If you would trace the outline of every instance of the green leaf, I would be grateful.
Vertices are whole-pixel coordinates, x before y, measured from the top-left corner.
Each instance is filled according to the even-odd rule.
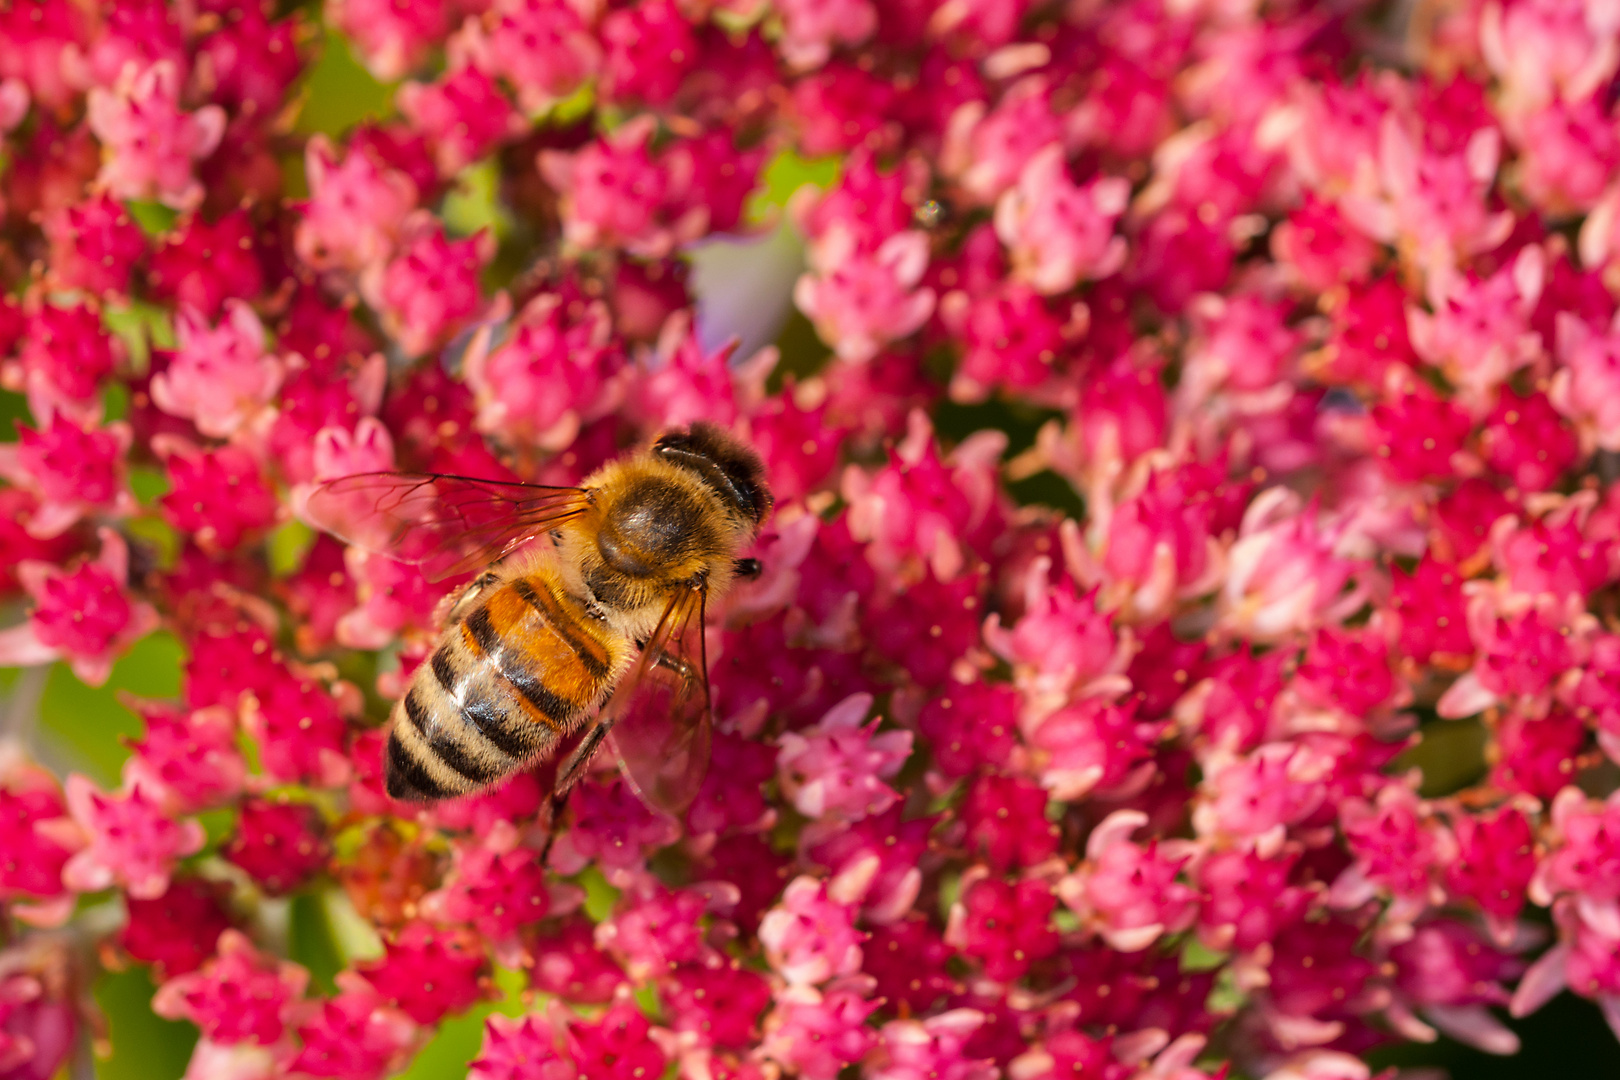
[[[329,994],[335,992],[333,978],[344,966],[320,897],[314,893],[306,892],[291,897],[288,927],[288,957],[310,971],[312,983],[322,992]]]
[[[184,1074],[198,1036],[197,1029],[188,1023],[165,1020],[153,1013],[151,1006],[154,987],[145,966],[135,966],[120,972],[105,972],[94,985],[93,994],[109,1025],[108,1036],[112,1056],[97,1062],[96,1075],[99,1080],[177,1080]]]
[[[138,737],[144,729],[140,718],[117,701],[121,690],[142,698],[172,698],[179,695],[183,649],[173,636],[161,631],[140,640],[115,665],[105,686],[91,688],[79,680],[64,662],[52,666],[40,704],[39,728],[46,745],[69,768],[83,771],[103,787],[115,786],[129,750],[123,739]]]
[[[21,394],[8,391],[0,391],[0,442],[15,441],[17,437],[16,430],[17,423],[31,424],[32,419],[25,397]]]
[[[746,220],[756,225],[769,217],[772,211],[785,206],[793,194],[807,184],[826,190],[839,180],[843,158],[835,156],[807,159],[790,150],[783,150],[774,156],[765,166],[760,175],[761,186],[755,190],[749,198],[746,210]]]
[[[295,572],[302,566],[305,556],[315,540],[315,534],[308,526],[295,519],[290,519],[270,533],[267,542],[267,555],[272,574],[278,577],[284,577]]]
[[[503,239],[512,231],[513,216],[499,201],[499,162],[492,156],[470,166],[457,176],[455,185],[443,200],[441,215],[448,232],[455,237],[470,236],[482,229],[488,229],[497,240]]]
[[[310,67],[303,88],[305,99],[295,126],[300,134],[324,133],[335,137],[362,121],[385,119],[393,110],[393,89],[377,80],[356,58],[343,35],[329,29],[325,35],[319,59]]]
[[[583,903],[583,909],[588,917],[594,922],[601,922],[610,916],[620,894],[619,890],[609,884],[596,865],[592,864],[574,879],[576,883],[586,890],[586,897]]]
[[[124,204],[131,217],[148,236],[155,237],[163,235],[171,229],[178,217],[177,211],[161,203],[147,200],[130,200]]]

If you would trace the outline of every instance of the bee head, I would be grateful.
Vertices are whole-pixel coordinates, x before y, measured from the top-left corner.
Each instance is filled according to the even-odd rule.
[[[758,455],[713,423],[697,422],[685,431],[673,431],[665,434],[653,445],[653,452],[671,463],[695,473],[724,501],[756,527],[770,511],[774,500],[764,478],[764,467]]]

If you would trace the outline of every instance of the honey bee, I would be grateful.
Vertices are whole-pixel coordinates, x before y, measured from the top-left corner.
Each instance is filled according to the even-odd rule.
[[[710,702],[703,632],[706,605],[739,579],[759,574],[758,561],[738,557],[773,505],[759,457],[716,426],[702,423],[664,435],[645,451],[606,464],[576,489],[422,473],[370,473],[329,481],[314,489],[305,516],[350,544],[418,566],[433,581],[486,568],[448,607],[441,637],[394,709],[385,758],[387,791],[395,798],[428,802],[476,792],[553,753],[575,733],[584,735],[557,774],[556,796],[564,796],[606,740],[631,786],[649,805],[676,814],[690,804],[705,773],[710,746]]]

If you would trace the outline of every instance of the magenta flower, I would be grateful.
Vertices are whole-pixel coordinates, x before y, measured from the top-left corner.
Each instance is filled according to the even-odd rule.
[[[153,701],[139,707],[147,728],[142,739],[131,744],[134,753],[125,766],[125,779],[131,790],[140,786],[151,792],[162,792],[167,802],[177,810],[194,811],[222,804],[243,791],[248,771],[237,744],[238,729],[235,716],[218,706],[188,712]]]
[[[85,428],[59,412],[42,431],[19,426],[17,444],[0,447],[0,474],[17,486],[34,493],[38,501],[27,527],[35,537],[46,540],[59,535],[86,517],[103,513],[117,517],[131,516],[137,505],[128,488],[122,463],[133,438],[129,425],[121,423]]]
[[[416,1025],[400,1011],[386,1005],[364,980],[341,972],[338,996],[321,1002],[309,1001],[303,1010],[307,1015],[296,1028],[303,1047],[291,1064],[291,1069],[311,1076],[341,1078],[345,1080],[380,1080],[402,1061],[416,1033]]]
[[[243,804],[236,835],[225,851],[225,856],[270,894],[293,892],[326,866],[330,851],[319,813],[309,805],[254,801]]]
[[[362,289],[380,313],[386,327],[411,356],[418,356],[446,340],[481,309],[477,275],[494,254],[494,238],[482,231],[464,240],[450,241],[439,227],[427,224],[423,218],[412,218],[402,236],[399,254],[385,266],[371,264],[362,278]]]
[[[150,604],[127,593],[128,549],[122,538],[110,529],[100,529],[101,552],[95,561],[82,561],[69,573],[40,562],[23,563],[17,568],[18,580],[34,602],[27,622],[0,632],[0,661],[11,664],[32,665],[65,658],[82,680],[95,686],[105,682],[118,655],[157,625],[157,614]]]
[[[481,70],[515,87],[519,106],[528,114],[537,114],[577,90],[600,66],[602,47],[588,25],[593,10],[588,6],[535,0],[509,0],[496,4],[484,20],[469,20],[452,40],[451,49],[461,51]]]
[[[850,981],[822,991],[806,986],[795,986],[778,994],[776,1005],[766,1022],[766,1034],[759,1053],[810,1080],[833,1080],[845,1065],[861,1060],[876,1040],[863,1021],[878,1007],[866,1000],[860,981]]]
[[[152,378],[152,399],[164,412],[191,420],[204,435],[223,439],[255,423],[281,383],[284,371],[278,359],[265,351],[265,331],[251,308],[237,300],[228,305],[229,315],[212,330],[197,312],[183,313],[177,327],[178,346],[167,369]]]
[[[329,18],[355,45],[365,66],[380,80],[397,80],[416,67],[434,44],[442,40],[449,26],[450,6],[438,0],[402,7],[378,0],[338,0],[330,9]]]
[[[490,76],[478,68],[470,65],[458,68],[435,84],[407,83],[399,91],[398,102],[400,110],[414,127],[425,135],[434,149],[435,157],[441,175],[451,176],[483,156],[505,138],[521,133],[525,125]]]
[[[293,1004],[303,995],[309,974],[298,965],[259,953],[242,933],[229,929],[220,937],[217,958],[206,963],[200,970],[176,977],[163,985],[153,1001],[154,1011],[167,1018],[192,1020],[214,1044],[227,1045],[245,1041],[270,1046],[280,1040]]]
[[[620,996],[594,1025],[576,1021],[568,1024],[566,1038],[569,1055],[579,1067],[582,1075],[613,1080],[638,1080],[642,1077],[660,1075],[665,1067],[666,1055],[651,1037],[650,1025],[640,1010],[627,996]]]
[[[1003,194],[996,204],[995,226],[998,237],[1007,245],[1015,274],[1038,292],[1048,295],[1067,291],[1080,281],[1110,277],[1124,264],[1128,248],[1125,239],[1112,233],[1115,222],[1125,210],[1130,196],[1129,182],[1120,177],[1102,177],[1080,187],[1066,176],[1061,147],[1052,146],[1038,154],[1025,165],[1016,187]]]
[[[794,293],[795,302],[842,359],[854,362],[868,362],[889,344],[904,339],[920,328],[934,310],[934,290],[919,286],[928,262],[927,236],[913,229],[895,234],[869,253],[856,250],[854,239],[843,229],[834,229],[816,245],[811,273],[801,279]]]
[[[479,1056],[472,1061],[468,1074],[482,1080],[575,1080],[578,1074],[573,1062],[558,1053],[556,1036],[544,1023],[532,1015],[514,1020],[496,1013],[486,1020],[484,1041]]]

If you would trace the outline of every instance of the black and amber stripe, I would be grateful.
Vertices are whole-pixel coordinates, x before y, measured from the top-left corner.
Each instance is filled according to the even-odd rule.
[[[386,755],[387,787],[393,797],[427,801],[469,793],[493,783],[550,750],[574,730],[607,689],[624,649],[586,615],[584,604],[567,594],[551,568],[544,567],[494,581],[482,591],[458,625],[448,627],[427,663],[421,666],[397,709]]]

